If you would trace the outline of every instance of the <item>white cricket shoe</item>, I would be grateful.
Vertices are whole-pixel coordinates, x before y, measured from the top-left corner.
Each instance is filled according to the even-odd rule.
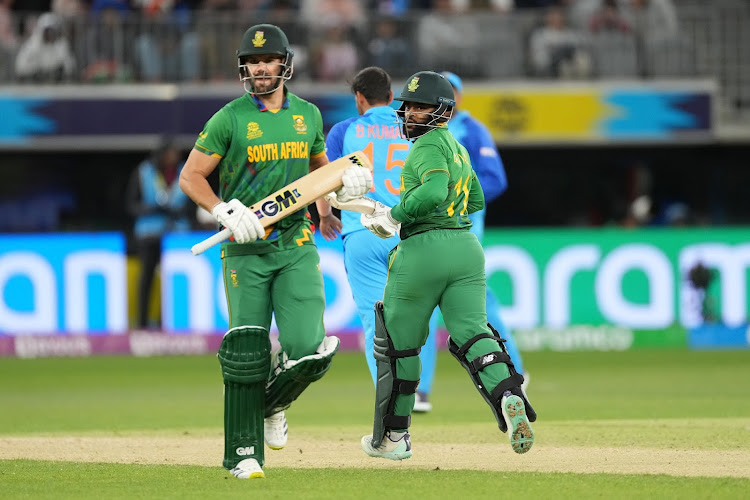
[[[247,479],[264,478],[265,476],[263,471],[256,459],[249,458],[241,461],[230,471],[234,476],[240,479]]]
[[[288,426],[284,411],[281,411],[273,415],[264,419],[264,439],[267,446],[271,449],[278,450],[283,448],[287,444],[288,430]]]
[[[427,394],[423,392],[417,391],[415,395],[415,403],[413,408],[413,412],[418,413],[426,413],[432,411],[432,404],[429,402]]]
[[[534,442],[534,434],[526,414],[525,405],[522,398],[507,391],[506,391],[501,400],[502,414],[507,424],[510,441],[513,451],[519,454],[528,453]]]
[[[361,446],[367,455],[378,458],[384,458],[392,460],[402,460],[410,458],[412,455],[410,440],[410,435],[408,432],[400,433],[397,435],[392,433],[392,431],[388,431],[384,437],[380,445],[376,447],[372,446],[372,435],[363,436],[361,440]]]

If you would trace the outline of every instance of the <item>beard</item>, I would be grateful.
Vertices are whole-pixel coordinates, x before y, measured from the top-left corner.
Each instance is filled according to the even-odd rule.
[[[259,75],[254,75],[251,82],[254,93],[269,93],[275,91],[279,86],[282,80],[281,76],[266,74]]]
[[[402,126],[402,131],[404,135],[407,139],[415,139],[423,135],[434,128],[427,125],[411,122],[404,122]]]

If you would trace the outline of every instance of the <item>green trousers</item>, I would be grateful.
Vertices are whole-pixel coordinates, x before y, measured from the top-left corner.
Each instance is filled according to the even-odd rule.
[[[412,349],[423,346],[427,340],[429,320],[435,307],[439,306],[447,329],[454,342],[460,347],[470,339],[477,335],[491,332],[487,326],[485,263],[483,249],[476,236],[467,230],[430,230],[402,240],[389,254],[389,271],[383,299],[385,324],[396,350]],[[421,365],[418,356],[398,359],[396,366],[397,377],[406,380],[419,380]],[[510,375],[506,364],[498,363],[488,367],[479,374],[486,387],[493,387]],[[498,350],[498,343],[490,339],[480,339],[470,348],[467,356],[469,360]],[[398,395],[394,411],[396,415],[406,416],[413,410],[415,395]]]
[[[274,315],[279,332],[279,341],[284,352],[292,359],[297,359],[315,352],[325,336],[323,320],[325,301],[323,280],[317,248],[311,244],[295,248],[259,255],[223,256],[223,270],[229,313],[229,327],[246,326],[260,326],[269,330]]]

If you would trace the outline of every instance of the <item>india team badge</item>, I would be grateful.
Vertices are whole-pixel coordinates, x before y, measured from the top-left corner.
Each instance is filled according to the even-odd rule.
[[[255,47],[262,47],[265,43],[267,41],[264,37],[264,31],[260,30],[259,30],[257,31],[256,31],[253,39],[252,42]]]
[[[254,139],[262,136],[263,134],[262,129],[261,131],[258,122],[249,122],[247,125],[247,139]]]
[[[306,134],[307,127],[303,115],[293,115],[293,125],[296,130],[298,134]]]
[[[407,87],[408,91],[413,92],[414,92],[418,89],[419,85],[419,76],[415,76],[408,85]]]

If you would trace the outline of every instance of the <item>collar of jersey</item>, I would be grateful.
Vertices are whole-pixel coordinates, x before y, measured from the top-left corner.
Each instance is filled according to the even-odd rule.
[[[254,94],[249,94],[261,112],[268,111],[268,109],[264,103]],[[286,89],[284,89],[285,97],[284,101],[282,105],[282,109],[289,108],[289,99],[286,93]]]
[[[387,105],[381,105],[379,106],[375,106],[368,109],[364,114],[377,113],[382,113],[391,114],[395,112],[395,110],[391,107]]]

